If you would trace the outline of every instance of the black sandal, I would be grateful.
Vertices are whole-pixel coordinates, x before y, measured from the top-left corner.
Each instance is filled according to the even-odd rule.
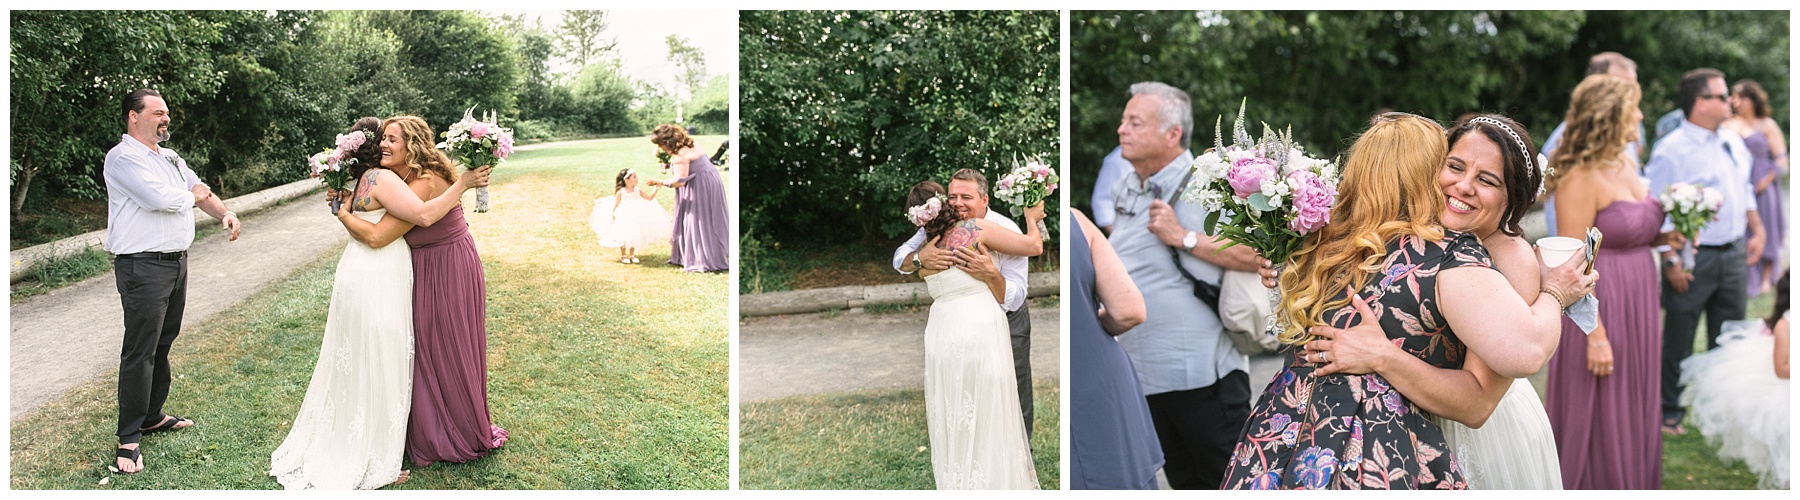
[[[117,459],[126,459],[132,463],[141,465],[141,451],[137,448],[124,448],[120,447],[115,449],[115,459],[114,463],[108,465],[109,469],[112,469],[119,473],[130,474],[134,474],[137,472],[127,472],[117,467]],[[138,472],[143,470],[141,467]]]
[[[155,426],[140,429],[141,433],[146,435],[161,432],[175,430],[185,427],[176,427],[183,422],[188,422],[190,427],[194,421],[177,416],[171,415],[166,415],[164,420]]]

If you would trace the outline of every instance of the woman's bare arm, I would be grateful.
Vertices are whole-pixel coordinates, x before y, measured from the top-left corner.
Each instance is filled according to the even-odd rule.
[[[453,208],[460,204],[462,195],[468,188],[480,185],[485,185],[485,181],[470,181],[471,178],[485,179],[485,175],[472,171],[458,178],[444,194],[427,201],[411,191],[396,173],[380,168],[369,184],[368,195],[388,210],[388,214],[399,218],[415,225],[428,227],[444,217]],[[491,167],[481,167],[487,171],[491,171]]]
[[[1102,329],[1112,335],[1119,335],[1142,323],[1146,318],[1146,307],[1140,291],[1131,280],[1125,268],[1110,243],[1092,222],[1081,211],[1071,210],[1089,245],[1095,277],[1095,291],[1100,303],[1098,314]]]

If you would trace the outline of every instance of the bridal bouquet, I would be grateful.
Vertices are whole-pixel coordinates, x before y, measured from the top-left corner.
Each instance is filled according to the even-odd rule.
[[[1694,268],[1698,232],[1715,218],[1724,201],[1721,193],[1713,188],[1679,182],[1671,185],[1658,196],[1658,200],[1678,231],[1688,239],[1688,244],[1683,247],[1681,253],[1684,269],[1689,270]]]
[[[1042,203],[1056,188],[1060,183],[1060,178],[1053,168],[1041,163],[1032,162],[1015,168],[998,181],[995,192],[997,197],[1011,205],[1010,211],[1014,217],[1020,216],[1025,208]],[[1044,223],[1041,219],[1037,223],[1043,240],[1049,241],[1050,236]]]
[[[435,145],[464,166],[471,169],[486,165],[497,165],[513,153],[512,130],[497,125],[497,118],[491,111],[479,120],[473,117],[471,107],[462,120],[452,125],[440,135],[446,140]],[[487,213],[489,205],[489,194],[487,186],[477,188],[476,213]]]
[[[352,182],[348,169],[356,164],[357,160],[352,153],[361,147],[369,140],[373,139],[368,131],[354,131],[350,133],[337,135],[335,148],[328,148],[308,158],[312,177],[319,178],[329,191],[347,191]],[[330,205],[331,213],[336,213],[343,203],[343,199],[334,199]]]
[[[1272,131],[1265,122],[1263,138],[1254,141],[1244,127],[1244,109],[1241,105],[1234,127],[1234,144],[1224,145],[1216,120],[1215,146],[1194,160],[1192,177],[1183,194],[1185,200],[1198,204],[1210,212],[1202,227],[1209,236],[1223,235],[1228,241],[1224,248],[1237,245],[1249,246],[1279,267],[1298,249],[1304,237],[1326,224],[1337,195],[1338,171],[1332,161],[1310,158],[1292,139],[1291,132]]]

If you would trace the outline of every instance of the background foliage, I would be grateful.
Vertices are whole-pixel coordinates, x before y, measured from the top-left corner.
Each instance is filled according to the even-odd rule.
[[[992,183],[1024,157],[1059,164],[1059,14],[1054,11],[996,11],[930,12],[746,11],[740,14],[740,50],[745,63],[740,93],[745,161],[743,219],[745,262],[752,262],[757,252],[777,242],[870,242],[912,233],[903,216],[905,191],[921,179],[945,182],[953,171],[969,167],[983,171]]]
[[[613,40],[605,38],[606,12],[584,11],[568,14],[570,21],[552,29],[520,16],[490,16],[468,11],[136,11],[126,16],[106,11],[14,11],[11,17],[12,149],[9,161],[13,248],[94,229],[93,211],[104,217],[102,161],[123,132],[120,98],[131,89],[150,87],[162,92],[173,113],[170,143],[210,186],[229,197],[304,178],[304,158],[326,146],[357,117],[418,114],[440,132],[471,106],[496,111],[525,141],[644,134],[657,124],[674,121],[674,96],[624,74]],[[701,132],[723,133],[729,109],[722,76],[711,76],[686,105]],[[554,70],[556,58],[578,56],[582,61],[567,75]]]
[[[1673,94],[1682,72],[1708,66],[1726,72],[1728,84],[1743,78],[1755,79],[1770,93],[1776,121],[1786,124],[1789,98],[1789,27],[1786,12],[1549,11],[1509,12],[1400,11],[1282,12],[1200,11],[1123,12],[1076,11],[1071,14],[1071,196],[1077,206],[1087,205],[1101,158],[1117,145],[1116,130],[1131,83],[1154,79],[1185,89],[1194,100],[1196,149],[1211,143],[1215,116],[1226,115],[1226,128],[1241,99],[1248,97],[1248,119],[1276,126],[1292,125],[1296,138],[1310,150],[1332,156],[1346,148],[1374,112],[1384,109],[1412,112],[1447,122],[1466,112],[1502,112],[1525,124],[1540,145],[1566,113],[1569,93],[1583,76],[1588,57],[1602,51],[1617,51],[1635,60],[1644,94],[1642,108],[1648,122],[1676,107]]]

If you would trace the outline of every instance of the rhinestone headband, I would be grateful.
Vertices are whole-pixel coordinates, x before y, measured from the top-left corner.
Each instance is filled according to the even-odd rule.
[[[1538,169],[1541,175],[1542,161],[1533,166],[1534,159],[1529,154],[1524,140],[1513,129],[1501,122],[1493,118],[1485,116],[1479,116],[1470,120],[1471,123],[1483,123],[1495,126],[1507,133],[1518,147],[1522,156],[1527,163],[1527,167]]]

